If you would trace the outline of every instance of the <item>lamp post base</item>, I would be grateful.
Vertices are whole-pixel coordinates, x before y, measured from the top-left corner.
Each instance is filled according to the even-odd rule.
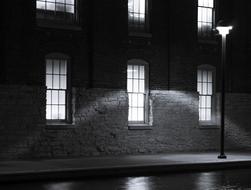
[[[218,159],[226,159],[228,157],[224,154],[222,154],[218,156]]]

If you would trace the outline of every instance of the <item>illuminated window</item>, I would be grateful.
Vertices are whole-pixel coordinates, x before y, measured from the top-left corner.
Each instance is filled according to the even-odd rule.
[[[135,30],[146,31],[148,26],[147,27],[148,17],[148,0],[128,0],[128,22],[130,30]]]
[[[47,58],[46,61],[46,84],[47,88],[46,99],[46,119],[49,120],[66,120],[67,116],[67,87],[68,89],[67,82],[67,59],[55,58]]]
[[[134,123],[138,124],[145,123],[148,121],[148,108],[147,110],[148,100],[147,88],[146,77],[146,66],[148,65],[142,64],[135,64],[129,64],[132,62],[133,63],[133,60],[131,61],[130,60],[127,69],[127,88],[129,100],[129,102],[128,119],[129,123]]]
[[[198,33],[199,37],[210,37],[212,34],[212,30],[214,26],[214,19],[215,15],[214,6],[214,0],[198,0]]]
[[[75,17],[76,9],[76,0],[36,0],[37,16],[37,18],[42,19],[65,20],[63,21],[74,21]]]
[[[36,5],[37,9],[47,10],[48,11],[52,11],[65,12],[74,14],[75,10],[75,0],[36,0]]]
[[[200,68],[198,69],[197,84],[197,89],[199,93],[199,120],[203,122],[204,121],[209,122],[213,120],[213,108],[214,88],[214,74],[213,70],[204,68]]]

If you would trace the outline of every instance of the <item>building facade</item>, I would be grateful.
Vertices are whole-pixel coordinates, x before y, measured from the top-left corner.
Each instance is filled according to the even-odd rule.
[[[113,155],[167,153],[166,152],[213,151],[219,150],[220,134],[219,126],[220,112],[220,36],[216,34],[215,27],[217,21],[223,18],[232,19],[234,27],[227,39],[227,85],[226,108],[226,149],[231,150],[251,150],[251,132],[249,128],[251,108],[251,76],[249,71],[251,58],[249,31],[250,27],[248,23],[250,2],[246,0],[240,2],[225,0],[186,0],[182,1],[172,0],[104,0],[36,0],[23,2],[16,0],[6,2],[3,14],[3,34],[1,38],[3,53],[1,60],[0,85],[0,159],[48,158]]]

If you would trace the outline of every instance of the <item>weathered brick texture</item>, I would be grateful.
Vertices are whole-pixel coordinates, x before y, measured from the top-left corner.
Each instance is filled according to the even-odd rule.
[[[40,87],[14,86],[0,86],[0,103],[1,107],[0,116],[0,159],[40,158],[78,157],[83,156],[117,155],[128,154],[140,154],[193,151],[203,151],[218,150],[219,146],[219,136],[220,132],[219,128],[210,129],[206,129],[199,126],[198,117],[198,95],[196,92],[180,91],[160,91],[154,90],[150,92],[150,100],[152,103],[152,114],[153,122],[151,130],[129,130],[127,121],[128,101],[127,93],[123,90],[105,89],[90,89],[76,88],[73,90],[74,124],[71,128],[46,126],[45,115],[45,89]],[[250,104],[251,100],[251,96],[247,94],[228,94],[226,106],[226,145],[227,149],[241,150],[251,150],[251,133],[249,128],[251,108]]]
[[[45,104],[44,100],[45,94],[45,89],[40,87],[20,86],[14,85],[16,86],[8,85],[5,86],[1,85],[0,88],[0,153],[0,158],[18,158],[29,157],[35,143],[40,137],[42,127],[44,123],[45,111]]]

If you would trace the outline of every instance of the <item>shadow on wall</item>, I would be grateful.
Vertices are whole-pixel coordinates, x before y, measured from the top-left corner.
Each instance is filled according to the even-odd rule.
[[[251,150],[251,130],[249,129],[251,120],[250,120],[248,125],[246,122],[242,122],[240,119],[238,120],[239,121],[228,118],[226,118],[226,149],[231,150],[240,151]],[[250,118],[244,118],[242,119],[248,120]]]
[[[37,142],[40,137],[41,132],[44,121],[45,112],[43,111],[45,107],[45,103],[41,97],[45,97],[45,89],[40,87],[16,86],[9,85],[7,86],[1,86],[0,98],[2,101],[0,107],[1,107],[0,112],[0,147],[1,145],[0,154],[0,159],[8,159],[29,158],[30,154],[33,144]]]

